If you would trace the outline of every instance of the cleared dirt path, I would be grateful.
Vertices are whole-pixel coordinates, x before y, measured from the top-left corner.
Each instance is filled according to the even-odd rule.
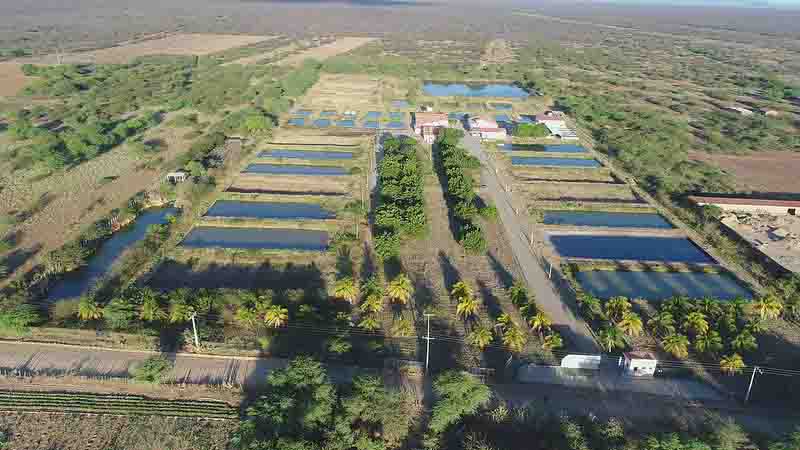
[[[148,358],[159,354],[174,362],[174,367],[167,378],[174,381],[189,384],[206,384],[240,386],[250,388],[259,386],[265,383],[268,374],[273,370],[285,367],[288,363],[287,359],[271,358],[235,357],[102,349],[60,345],[3,341],[0,345],[0,369],[14,370],[35,375],[45,375],[56,376],[77,375],[89,377],[129,378],[136,366]],[[359,369],[354,367],[336,366],[328,366],[329,374],[334,382],[349,381]]]
[[[599,349],[585,323],[574,313],[576,306],[573,299],[565,298],[557,290],[545,272],[544,263],[532,251],[526,231],[513,208],[509,194],[502,189],[496,173],[488,168],[489,163],[482,149],[480,140],[471,136],[465,136],[463,142],[466,149],[483,163],[482,176],[491,197],[498,210],[499,216],[518,264],[522,269],[524,279],[530,292],[534,293],[537,305],[550,317],[556,330],[570,343],[568,349],[586,353],[597,353]]]

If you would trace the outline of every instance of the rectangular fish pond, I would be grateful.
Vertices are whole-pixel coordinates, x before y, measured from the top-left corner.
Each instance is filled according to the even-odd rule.
[[[401,129],[405,128],[405,124],[402,122],[398,122],[395,121],[387,123],[386,126],[387,129]]]
[[[258,202],[217,200],[205,214],[206,217],[233,217],[263,219],[331,219],[336,217],[334,213],[323,208],[319,204],[307,203],[273,202]]]
[[[580,226],[620,228],[639,228],[670,229],[674,228],[666,219],[657,213],[601,212],[603,211],[545,211],[543,223],[547,225],[557,225]]]
[[[296,159],[319,160],[334,160],[353,159],[353,152],[335,151],[299,150],[287,149],[271,149],[259,152],[257,156],[260,158],[279,158]]]
[[[390,112],[389,115],[390,120],[395,120],[393,121],[401,120],[405,117],[405,113],[403,112]]]
[[[602,167],[598,160],[592,159],[564,158],[538,157],[524,157],[512,156],[512,165],[542,166],[553,167],[589,168],[597,168]]]
[[[255,228],[241,228],[200,226],[192,229],[182,242],[181,246],[196,248],[227,248],[250,249],[298,250],[305,251],[323,251],[327,249],[330,235],[325,231],[289,229]]]
[[[495,121],[499,123],[509,123],[511,122],[511,118],[506,114],[499,114],[495,115]]]
[[[292,114],[292,115],[297,116],[307,117],[311,116],[313,112],[311,110],[305,109],[301,109],[299,110],[295,110]]]
[[[555,249],[564,258],[584,258],[610,260],[630,260],[687,263],[714,263],[714,260],[701,249],[688,239],[676,237],[631,236],[586,235],[580,234],[551,234],[547,237]]]
[[[350,119],[343,119],[345,120],[340,120],[336,122],[336,126],[341,127],[349,127],[351,128],[355,126],[355,121]]]
[[[575,154],[588,153],[587,149],[579,145],[568,144],[560,145],[523,144],[512,144],[504,143],[499,146],[505,151],[520,151],[535,152],[558,153],[571,153]]]
[[[508,103],[489,103],[489,106],[496,110],[501,111],[508,111],[512,110],[512,105]]]
[[[364,118],[367,120],[377,120],[382,116],[382,112],[376,111],[368,111]]]
[[[365,121],[364,124],[364,128],[373,129],[378,129],[379,127],[379,122],[377,121]]]
[[[67,274],[49,290],[48,295],[49,300],[57,300],[66,298],[77,297],[86,293],[100,280],[110,272],[113,266],[124,252],[145,237],[148,228],[152,225],[167,223],[168,218],[177,214],[179,210],[175,208],[153,208],[145,211],[129,226],[115,233],[103,243],[97,252],[90,259],[87,265],[76,271]]]
[[[287,124],[291,126],[305,126],[305,119],[303,118],[293,118],[288,120]]]
[[[316,127],[321,128],[325,128],[331,126],[331,120],[327,119],[316,119],[318,120],[314,120],[313,125]]]
[[[425,95],[434,96],[486,97],[526,98],[530,95],[526,90],[511,84],[491,83],[487,84],[479,83],[454,83],[426,81],[423,85],[423,91]]]
[[[327,176],[343,176],[348,174],[346,168],[326,166],[294,165],[262,164],[255,163],[247,166],[243,173],[252,174],[294,175]]]
[[[607,299],[617,296],[624,296],[630,298],[640,298],[657,301],[667,299],[676,296],[686,296],[692,298],[701,298],[708,297],[724,300],[731,300],[737,298],[752,299],[752,293],[727,274],[696,272],[669,272],[611,271],[598,270],[594,271],[580,271],[575,274],[577,280],[583,289],[592,295],[601,299]]]

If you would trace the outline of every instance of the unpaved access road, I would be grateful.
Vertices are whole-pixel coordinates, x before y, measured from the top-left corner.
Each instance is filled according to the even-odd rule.
[[[512,205],[510,195],[502,188],[496,172],[490,169],[490,164],[478,138],[466,135],[463,140],[463,144],[468,151],[482,162],[481,178],[485,183],[488,191],[497,208],[504,229],[529,291],[533,293],[537,304],[551,319],[554,327],[570,344],[569,349],[584,353],[597,353],[599,349],[585,323],[574,313],[576,306],[571,300],[560,295],[546,273],[538,257],[533,253],[523,226]]]

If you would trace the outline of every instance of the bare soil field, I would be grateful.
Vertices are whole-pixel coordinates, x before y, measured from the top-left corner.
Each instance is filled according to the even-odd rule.
[[[550,200],[573,201],[592,201],[616,203],[642,203],[628,186],[623,184],[585,183],[531,182],[514,184],[514,192],[531,201],[546,201]]]
[[[162,126],[150,130],[145,136],[146,140],[159,139],[166,143],[168,149],[155,156],[163,160],[153,168],[142,167],[147,159],[139,156],[124,144],[98,157],[65,172],[57,173],[39,181],[23,180],[14,177],[4,180],[5,187],[0,194],[0,213],[14,213],[29,209],[33,203],[39,205],[34,214],[17,227],[18,235],[18,253],[27,255],[47,252],[58,248],[75,237],[82,229],[123,204],[136,193],[156,186],[160,182],[161,170],[187,148],[188,142],[182,137],[186,130]],[[36,258],[30,258],[19,268],[24,272],[33,267]]]
[[[337,39],[335,42],[306,50],[306,51],[293,55],[279,62],[280,65],[295,65],[300,63],[304,60],[310,58],[322,60],[341,54],[346,53],[375,40],[375,38],[361,37],[343,37]]]
[[[394,98],[405,98],[405,91],[398,80],[391,78],[379,78],[366,75],[333,75],[325,74],[320,79],[309,91],[301,103],[301,107],[317,111],[324,110],[334,110],[341,113],[349,110],[359,112],[365,112],[370,110],[383,111],[388,103]]]
[[[13,62],[0,62],[0,97],[9,97],[17,95],[30,81],[34,79],[23,74],[21,68],[21,64]]]
[[[690,153],[690,158],[695,160],[702,161],[718,166],[732,175],[736,186],[741,190],[757,192],[792,193],[800,194],[800,183],[798,183],[798,174],[800,174],[800,153],[776,151],[769,151],[745,155],[727,155],[696,152]]]
[[[121,64],[129,62],[138,57],[153,55],[174,55],[178,56],[193,55],[206,55],[275,38],[275,36],[236,35],[232,34],[177,33],[163,38],[149,40],[86,52],[72,53],[61,56],[64,63],[74,63],[89,62],[109,64]],[[27,59],[23,62],[35,62],[49,64],[58,63],[57,55],[47,55],[40,58]]]
[[[244,65],[249,65],[258,63],[267,60],[276,60],[280,59],[285,55],[294,51],[298,47],[297,43],[291,43],[291,44],[284,46],[262,53],[241,58],[224,64],[225,65],[237,64]]]

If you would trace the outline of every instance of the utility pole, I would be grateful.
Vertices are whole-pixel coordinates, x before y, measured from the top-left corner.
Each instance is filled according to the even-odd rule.
[[[427,331],[426,336],[422,339],[426,340],[426,349],[425,370],[425,374],[428,374],[429,361],[430,347],[430,341],[434,339],[430,337],[430,317],[434,314],[426,313],[423,315],[426,317],[427,325]]]
[[[194,338],[195,348],[197,351],[200,347],[199,339],[197,331],[196,320],[196,312],[192,313],[191,318],[193,328]]]
[[[756,373],[758,372],[763,374],[763,370],[758,367],[759,366],[754,366],[754,367],[749,384],[746,395],[745,399],[745,403],[749,403],[748,402],[750,398],[752,386],[753,386]]]

